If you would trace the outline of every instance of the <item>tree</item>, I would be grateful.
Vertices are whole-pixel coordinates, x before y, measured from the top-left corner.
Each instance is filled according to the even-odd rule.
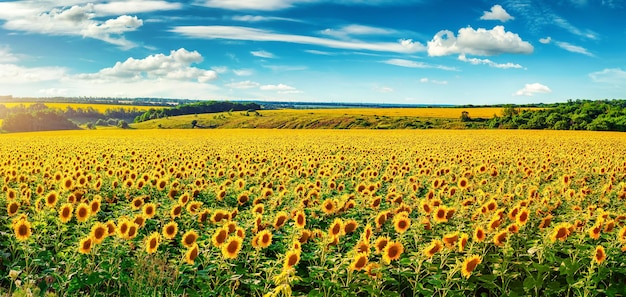
[[[469,122],[471,121],[471,117],[469,116],[469,112],[465,111],[462,111],[461,116],[460,118],[462,122]]]
[[[198,121],[194,119],[195,120],[192,120],[191,124],[193,129],[194,128],[197,126]]]
[[[122,120],[118,121],[117,127],[124,129],[126,129],[130,128],[128,124],[125,120]]]

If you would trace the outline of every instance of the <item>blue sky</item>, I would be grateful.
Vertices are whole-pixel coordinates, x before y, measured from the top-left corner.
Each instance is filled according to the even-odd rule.
[[[157,97],[222,100],[254,100],[428,104],[476,104],[556,102],[580,98],[589,99],[626,98],[626,0],[508,0],[494,1],[374,0],[260,0],[125,1],[37,0],[0,2],[0,95],[47,97],[54,96]]]

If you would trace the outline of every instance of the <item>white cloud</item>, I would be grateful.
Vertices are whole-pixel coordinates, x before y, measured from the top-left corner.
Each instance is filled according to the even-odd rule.
[[[373,88],[374,90],[375,91],[379,93],[389,93],[394,92],[394,89],[390,87],[384,87],[386,86],[378,87],[378,86]]]
[[[253,51],[249,52],[254,56],[256,57],[267,58],[273,58],[275,57],[274,54],[271,53],[263,50],[258,50],[260,51]]]
[[[125,62],[117,62],[112,68],[105,68],[96,73],[90,74],[83,74],[79,76],[81,79],[96,80],[117,80],[121,78],[133,80],[156,79],[160,79],[186,81],[196,81],[200,83],[205,83],[217,78],[217,73],[212,70],[205,70],[190,66],[192,64],[201,62],[204,58],[196,51],[191,52],[183,48],[175,51],[171,51],[169,55],[159,54],[149,56],[143,59],[128,58]]]
[[[539,39],[539,42],[543,44],[549,44],[552,40],[552,39],[549,35],[548,37]]]
[[[258,10],[265,11],[280,10],[290,8],[300,4],[305,4],[329,2],[334,4],[351,5],[366,5],[395,4],[402,4],[414,2],[419,2],[422,0],[372,0],[368,1],[360,0],[310,0],[203,0],[196,4],[208,7],[232,10]]]
[[[331,29],[329,28],[322,31],[321,30],[321,34],[330,36],[341,39],[348,39],[355,35],[379,35],[394,34],[397,32],[394,30],[388,29],[368,26],[353,24],[336,29]]]
[[[0,85],[4,84],[8,86],[12,84],[25,84],[49,81],[55,81],[67,75],[67,69],[59,67],[25,67],[13,64],[0,64]]]
[[[506,22],[506,21],[514,19],[514,17],[513,17],[507,13],[501,5],[495,5],[493,6],[492,6],[490,11],[484,11],[484,12],[483,16],[481,16],[480,20],[498,20],[502,22]]]
[[[403,59],[399,59],[395,58],[396,59],[389,59],[381,62],[383,63],[396,66],[410,68],[433,68],[451,71],[457,71],[458,69],[451,67],[440,65],[432,65],[422,62],[418,62],[410,60]]]
[[[19,60],[18,59],[11,51],[9,47],[4,46],[0,46],[0,63],[11,63],[16,62]]]
[[[101,40],[121,47],[127,49],[136,46],[133,42],[126,40],[123,34],[127,32],[131,32],[136,30],[143,25],[143,21],[134,16],[123,15],[102,21],[98,19],[94,8],[94,4],[87,4],[83,6],[75,5],[68,8],[52,8],[48,10],[41,11],[29,6],[31,2],[24,2],[22,6],[17,8],[17,12],[13,14],[9,13],[0,13],[0,19],[6,20],[2,27],[7,30],[42,34],[61,35],[79,36]],[[0,5],[0,10],[12,7],[5,5]]]
[[[521,89],[517,91],[514,95],[519,96],[533,96],[533,94],[542,93],[550,93],[552,92],[550,88],[546,86],[539,83],[530,83],[532,84],[527,84]]]
[[[262,67],[269,69],[276,72],[296,71],[300,71],[308,69],[306,66],[301,66],[281,65],[262,65]]]
[[[305,52],[316,55],[334,55],[334,54],[329,52],[316,50],[305,50]]]
[[[421,78],[420,81],[422,83],[429,83],[441,85],[447,85],[448,83],[448,81],[442,80],[444,81],[438,80],[434,80],[427,78]]]
[[[259,83],[247,80],[248,81],[233,82],[225,85],[228,86],[226,87],[237,89],[245,89],[256,88],[260,86],[260,84]]]
[[[172,3],[165,1],[156,1],[134,0],[129,1],[120,1],[104,3],[95,4],[94,8],[98,15],[113,15],[130,14],[143,13],[157,11],[163,11],[178,10],[183,7],[181,3]]]
[[[232,26],[177,26],[170,30],[171,32],[178,33],[190,38],[213,39],[238,40],[293,43],[322,46],[324,47],[357,50],[363,50],[387,52],[410,53],[416,52],[425,49],[423,45],[408,39],[402,39],[395,42],[368,42],[353,40],[341,40],[300,35],[276,33],[266,30],[248,27]]]
[[[570,52],[577,53],[589,56],[595,56],[591,53],[586,49],[580,46],[577,46],[566,42],[556,41],[555,44],[561,48],[566,50]]]
[[[279,84],[277,85],[264,85],[260,86],[261,91],[262,90],[271,91],[292,91],[297,89],[293,87],[288,85],[283,84]]]
[[[295,19],[279,17],[262,16],[258,15],[239,15],[231,17],[233,18],[231,19],[235,21],[248,22],[256,22],[277,21],[283,21],[298,22],[302,22],[300,21]]]
[[[474,65],[485,64],[490,66],[491,67],[503,69],[516,68],[518,69],[523,68],[521,65],[508,62],[509,63],[502,64],[496,63],[489,59],[468,58],[464,55],[466,54],[462,54],[457,58],[461,61],[469,63]]]
[[[254,72],[252,69],[233,69],[233,73],[238,76],[249,76],[255,73]]]
[[[224,73],[228,71],[228,67],[226,66],[214,66],[210,68],[213,70],[219,74],[220,74]]]
[[[475,30],[470,27],[463,28],[459,30],[458,37],[455,37],[453,32],[446,30],[439,31],[427,45],[428,49],[429,56],[443,56],[453,54],[494,55],[505,53],[524,54],[528,54],[533,52],[533,46],[529,43],[521,39],[518,34],[505,31],[504,26],[496,26],[490,30],[480,28]]]
[[[67,95],[68,91],[67,89],[61,88],[49,88],[47,89],[41,89],[37,92],[44,96],[49,97],[59,96],[63,96]]]
[[[626,72],[620,68],[607,68],[603,70],[595,72],[589,74],[589,77],[595,82],[612,84],[617,85],[626,85]]]

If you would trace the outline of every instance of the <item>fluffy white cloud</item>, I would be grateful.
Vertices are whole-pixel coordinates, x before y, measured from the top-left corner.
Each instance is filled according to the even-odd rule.
[[[49,81],[56,81],[67,75],[67,69],[59,67],[25,67],[13,64],[0,64],[0,86],[4,84],[8,86],[12,84],[25,84]]]
[[[533,96],[533,94],[540,93],[550,93],[552,92],[550,88],[546,86],[539,83],[530,83],[532,84],[527,84],[521,89],[514,93],[514,95],[519,96]]]
[[[626,72],[620,68],[608,68],[601,71],[594,72],[589,74],[589,77],[595,82],[605,83],[617,85],[626,85]]]
[[[448,84],[448,81],[442,80],[444,81],[439,80],[435,80],[427,78],[421,78],[419,81],[422,83],[430,83],[435,84],[444,85]]]
[[[549,44],[552,40],[552,39],[549,35],[548,37],[539,39],[539,42],[543,44]]]
[[[227,87],[235,89],[247,89],[256,88],[260,86],[260,84],[259,83],[247,80],[248,81],[233,82],[225,85],[227,86]]]
[[[282,84],[274,85],[264,85],[260,86],[261,91],[262,90],[271,91],[290,91],[295,90],[297,89],[293,87],[288,85]]]
[[[100,80],[115,80],[122,78],[138,80],[149,79],[158,79],[195,81],[203,83],[213,80],[217,78],[217,73],[212,70],[205,70],[190,66],[192,64],[201,62],[204,58],[196,51],[190,52],[183,48],[175,51],[171,51],[169,55],[160,54],[152,55],[142,59],[129,58],[123,62],[117,62],[113,67],[105,68],[94,74],[83,74],[78,77],[83,79]]]
[[[505,9],[500,5],[496,5],[492,6],[490,11],[484,11],[484,13],[481,17],[480,19],[483,20],[498,20],[502,22],[506,22],[506,21],[514,19],[514,17],[513,17],[507,13]]]
[[[267,58],[273,58],[275,57],[274,54],[271,53],[263,50],[258,50],[260,51],[253,51],[249,52],[254,56],[256,57]]]
[[[6,47],[0,46],[0,63],[10,63],[17,62],[18,60],[18,58],[10,51],[9,47]]]
[[[96,18],[95,8],[94,4],[79,5],[75,5],[68,8],[64,7],[60,8],[55,7],[44,11],[38,10],[36,6],[31,8],[31,2],[26,2],[17,8],[17,13],[0,13],[0,19],[6,20],[2,27],[7,30],[56,35],[66,35],[79,36],[101,40],[124,48],[133,48],[135,44],[125,39],[123,33],[134,31],[143,25],[143,21],[134,16],[123,15],[102,21]],[[0,5],[0,10],[8,8],[16,8],[8,5]]]
[[[528,54],[533,52],[533,46],[529,43],[521,39],[518,34],[505,31],[504,26],[496,26],[492,29],[488,30],[483,28],[475,29],[468,27],[460,29],[456,37],[453,32],[446,30],[442,30],[435,35],[432,40],[427,43],[429,56],[443,56],[453,54],[469,54],[486,56],[505,53],[524,54]]]
[[[523,68],[521,65],[508,62],[503,64],[497,63],[489,59],[468,58],[464,55],[466,54],[462,54],[457,58],[461,61],[469,63],[474,65],[485,64],[490,66],[491,67],[503,69],[515,68],[520,69],[518,68]]]
[[[312,45],[334,48],[357,50],[362,50],[388,52],[411,53],[424,50],[424,46],[418,42],[415,42],[410,39],[402,39],[395,42],[367,42],[355,40],[341,40],[329,38],[323,38],[311,36],[278,33],[251,27],[229,26],[177,26],[169,31],[191,38],[212,39],[238,40],[293,43]]]

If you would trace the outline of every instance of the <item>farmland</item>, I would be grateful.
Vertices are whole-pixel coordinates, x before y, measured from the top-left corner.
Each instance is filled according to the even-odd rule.
[[[131,105],[119,104],[102,104],[80,103],[51,102],[46,102],[44,103],[48,108],[61,110],[65,110],[69,107],[75,109],[85,109],[92,108],[100,113],[104,113],[108,109],[112,110],[116,109],[135,110],[145,111],[154,108],[160,108],[153,106]],[[8,102],[6,103],[0,103],[8,108],[10,108],[22,105],[25,107],[28,107],[36,103],[33,102]]]
[[[290,295],[327,296],[463,296],[484,294],[488,296],[615,296],[625,291],[626,209],[626,134],[604,132],[463,130],[229,130],[101,130],[5,134],[0,139],[0,272],[0,295],[9,293],[42,292],[62,296],[87,295],[286,296]]]

